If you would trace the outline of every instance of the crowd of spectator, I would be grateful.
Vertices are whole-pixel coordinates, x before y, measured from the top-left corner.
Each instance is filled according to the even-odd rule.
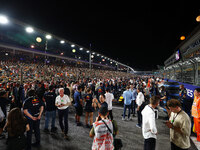
[[[0,104],[2,111],[5,115],[4,119],[1,123],[0,130],[0,138],[5,138],[4,130],[8,131],[8,140],[7,138],[8,149],[13,149],[12,143],[17,143],[14,148],[15,149],[31,149],[32,146],[40,146],[40,120],[45,111],[45,121],[44,132],[49,133],[47,132],[57,133],[57,127],[55,126],[56,114],[57,111],[58,115],[60,128],[63,133],[65,139],[69,140],[68,133],[68,107],[71,105],[75,106],[76,112],[75,120],[78,126],[83,125],[80,121],[83,112],[83,108],[86,112],[85,121],[85,126],[88,128],[92,128],[93,124],[93,112],[96,108],[100,108],[102,105],[107,104],[105,101],[105,90],[106,92],[107,101],[110,98],[109,108],[110,116],[113,120],[112,111],[112,100],[119,95],[130,79],[132,75],[122,72],[95,69],[79,68],[75,66],[60,65],[59,63],[51,64],[45,64],[41,62],[36,63],[27,61],[23,61],[12,59],[9,62],[9,59],[2,59],[0,66],[1,81],[0,84]],[[19,132],[13,132],[13,134],[9,133],[9,127],[11,122],[7,116],[7,112],[9,112],[8,116],[12,116],[14,109],[15,111],[22,110],[23,116],[19,113],[15,113],[19,119],[15,122],[24,120],[23,127],[16,126],[15,130],[19,130]],[[32,143],[32,134],[35,133],[35,143]],[[115,94],[110,96],[110,92]],[[49,125],[51,122],[51,127],[49,130]],[[23,141],[26,136],[26,142]],[[88,122],[88,116],[89,118],[89,125]]]
[[[189,118],[185,112],[181,108],[181,100],[174,100],[170,101],[167,93],[163,87],[159,87],[165,80],[148,76],[135,76],[129,73],[107,70],[91,69],[74,66],[61,65],[58,63],[53,64],[35,63],[31,63],[16,61],[6,61],[1,61],[0,66],[1,81],[0,84],[0,107],[4,115],[4,119],[0,124],[0,138],[6,138],[2,130],[8,131],[8,140],[7,138],[8,149],[26,149],[30,150],[32,146],[40,146],[41,137],[40,136],[40,121],[41,117],[45,112],[45,125],[43,129],[45,133],[57,133],[58,128],[55,126],[56,118],[56,112],[58,112],[59,123],[63,136],[66,140],[70,140],[68,133],[68,114],[70,105],[75,107],[75,121],[77,126],[84,126],[91,129],[90,133],[90,137],[94,138],[93,142],[92,149],[114,149],[115,145],[113,145],[115,138],[118,132],[117,122],[114,120],[115,116],[112,111],[112,104],[113,100],[118,100],[120,96],[124,96],[122,121],[127,120],[129,121],[137,115],[138,124],[135,126],[142,128],[145,141],[144,145],[144,149],[155,149],[156,145],[156,135],[158,134],[155,122],[156,114],[155,112],[158,105],[165,107],[168,110],[169,120],[165,125],[170,129],[171,145],[172,149],[181,148],[188,148],[191,144],[188,142],[189,132],[184,131],[191,126]],[[183,135],[184,134],[183,138],[178,140],[172,136],[177,136],[176,132]],[[93,123],[93,112],[98,109],[98,115]],[[79,121],[85,110],[85,124]],[[186,129],[182,127],[178,127],[178,121],[185,125]],[[32,143],[32,134],[35,133],[35,143]],[[162,103],[163,99],[167,101],[167,105]],[[126,111],[128,108],[128,116],[126,120]],[[182,147],[184,140],[186,144]],[[182,86],[180,90],[185,90]],[[184,95],[184,91],[180,97]],[[51,128],[48,127],[51,123]],[[25,137],[25,132],[27,133]],[[8,110],[9,112],[7,117]]]

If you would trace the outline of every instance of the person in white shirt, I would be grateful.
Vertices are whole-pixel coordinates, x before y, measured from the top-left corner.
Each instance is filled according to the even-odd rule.
[[[144,150],[155,150],[156,144],[157,135],[157,131],[155,119],[156,116],[154,108],[155,109],[159,104],[160,98],[158,96],[154,96],[150,98],[150,104],[145,106],[145,107],[142,111],[142,130],[143,136],[145,140],[144,141]]]
[[[143,92],[142,94],[142,89],[141,88],[137,88],[137,92],[138,94],[136,99],[137,109],[138,123],[136,126],[139,128],[141,128],[142,122],[142,118],[141,111],[143,110],[144,106],[144,101],[145,103]]]
[[[70,104],[71,106],[71,102],[68,96],[64,94],[64,88],[59,88],[59,96],[56,97],[55,105],[56,105],[58,109],[59,123],[61,129],[64,134],[64,138],[67,139],[68,139],[68,135],[67,137],[68,131],[68,108]],[[63,123],[63,117],[64,119],[64,126]]]
[[[170,127],[170,134],[171,150],[187,150],[189,149],[191,145],[190,141],[191,127],[191,120],[187,113],[182,110],[180,101],[176,99],[172,99],[167,102],[167,105],[169,109],[169,119],[166,123],[166,125],[169,129]]]
[[[106,100],[105,101],[107,102],[108,106],[109,115],[107,116],[111,118],[111,120],[113,120],[112,109],[112,102],[114,99],[114,95],[108,91],[110,91],[110,89],[108,88],[106,88],[106,93],[105,94]]]

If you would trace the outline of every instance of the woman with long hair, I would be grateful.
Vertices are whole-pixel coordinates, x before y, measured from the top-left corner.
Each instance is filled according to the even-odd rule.
[[[19,108],[14,108],[9,112],[7,122],[4,128],[7,130],[8,134],[8,139],[7,144],[8,142],[7,150],[22,150],[26,148],[27,142],[26,138],[24,133],[29,130],[29,126],[26,119]]]

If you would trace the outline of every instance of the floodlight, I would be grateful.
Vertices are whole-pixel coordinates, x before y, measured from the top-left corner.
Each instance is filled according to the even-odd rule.
[[[31,27],[27,27],[26,30],[27,33],[33,33],[34,31],[35,30]]]
[[[42,39],[39,37],[37,37],[36,40],[38,43],[42,42]]]
[[[6,16],[0,15],[0,24],[7,24],[9,21]]]
[[[60,43],[63,44],[66,42],[63,40],[61,40]]]
[[[72,52],[75,53],[76,51],[76,49],[73,49]]]
[[[46,35],[47,40],[48,39],[51,39],[52,37],[52,36],[48,34],[49,35]]]

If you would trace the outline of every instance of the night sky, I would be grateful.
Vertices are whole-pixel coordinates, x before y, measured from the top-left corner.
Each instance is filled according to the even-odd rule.
[[[89,1],[85,0],[79,1],[73,0],[73,2],[68,0],[62,1],[56,0],[58,1],[42,0],[38,1],[34,0],[0,0],[0,13],[24,22],[33,26],[71,41],[88,48],[91,43],[93,51],[98,52],[106,56],[119,61],[130,66],[136,70],[148,70],[157,69],[157,65],[164,65],[163,62],[173,53],[175,49],[181,42],[179,39],[182,35],[188,36],[194,28],[200,24],[196,22],[196,18],[200,13],[200,6],[198,1],[187,0],[175,1],[164,1],[156,2],[152,0],[144,1],[126,1],[98,0]]]

